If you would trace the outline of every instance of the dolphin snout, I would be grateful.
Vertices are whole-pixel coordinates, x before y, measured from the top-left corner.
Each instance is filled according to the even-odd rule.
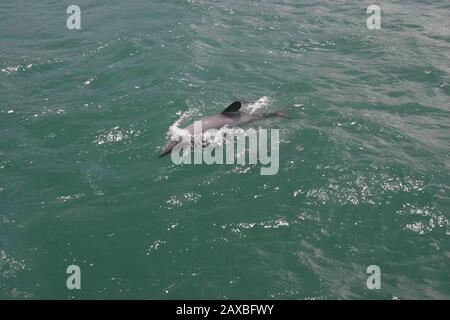
[[[162,157],[170,153],[174,147],[176,145],[181,141],[169,141],[163,149],[162,148],[160,155],[159,153],[159,157]]]

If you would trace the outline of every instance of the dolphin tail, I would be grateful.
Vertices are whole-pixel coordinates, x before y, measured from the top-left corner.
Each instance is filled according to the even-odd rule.
[[[268,115],[266,116],[273,117],[280,117],[289,118],[286,113],[292,108],[297,106],[299,105],[291,105],[286,107],[285,107],[274,112],[266,114]]]
[[[282,109],[283,110],[279,110],[272,113],[273,116],[282,117],[286,117],[286,110]]]

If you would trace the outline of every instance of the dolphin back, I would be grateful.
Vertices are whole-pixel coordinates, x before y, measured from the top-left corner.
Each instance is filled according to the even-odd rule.
[[[202,133],[209,129],[220,129],[225,126],[234,126],[243,125],[268,118],[275,117],[286,117],[285,113],[290,107],[269,113],[263,113],[251,114],[240,111],[242,104],[239,100],[230,105],[221,113],[207,117],[201,120],[202,124]],[[169,140],[165,146],[161,151],[158,157],[162,157],[170,153],[176,145],[180,143],[183,140],[180,139],[176,140]],[[184,129],[188,134],[193,135],[195,122]]]

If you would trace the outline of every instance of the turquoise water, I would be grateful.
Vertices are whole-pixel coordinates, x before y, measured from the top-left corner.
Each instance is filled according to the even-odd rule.
[[[260,298],[291,299],[450,299],[449,259],[450,255],[450,5],[448,1],[381,1],[381,30],[369,30],[366,25],[368,1],[224,1],[190,0],[76,1],[81,9],[81,30],[66,29],[66,9],[72,1],[1,1],[0,8],[0,298],[103,299]],[[260,176],[260,166],[218,165],[174,166],[169,157],[157,158],[170,126],[181,119],[183,127],[203,115],[215,114],[237,99],[251,100],[253,108],[265,113],[290,104],[304,104],[289,111],[288,119],[271,119],[255,126],[280,129],[280,171],[275,176]],[[81,268],[81,290],[66,289],[66,268],[73,263]],[[368,290],[366,267],[377,264],[381,270],[381,290]]]

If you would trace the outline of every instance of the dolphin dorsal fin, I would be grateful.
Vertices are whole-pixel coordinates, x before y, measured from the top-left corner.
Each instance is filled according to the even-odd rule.
[[[242,105],[240,101],[235,101],[237,102],[234,102],[225,109],[221,114],[223,114],[233,112],[238,112]]]

